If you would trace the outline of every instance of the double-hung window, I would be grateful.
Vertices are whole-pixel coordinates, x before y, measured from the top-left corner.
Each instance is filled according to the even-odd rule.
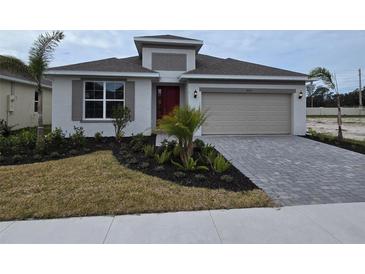
[[[121,81],[84,81],[84,119],[111,119],[112,117],[113,109],[119,106],[125,107],[124,95],[125,91],[125,83]]]

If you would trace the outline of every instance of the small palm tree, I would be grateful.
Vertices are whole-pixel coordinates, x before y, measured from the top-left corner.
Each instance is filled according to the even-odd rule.
[[[182,163],[187,163],[191,157],[193,153],[193,136],[200,126],[205,122],[206,118],[206,114],[198,109],[195,109],[188,106],[174,108],[172,113],[163,117],[159,122],[159,128],[163,131],[170,136],[175,136],[178,140],[179,146],[181,149],[180,156]]]
[[[328,90],[334,90],[336,91],[337,103],[338,113],[337,117],[338,127],[338,140],[341,141],[343,140],[342,128],[341,109],[340,98],[338,88],[338,86],[335,74],[333,74],[327,69],[323,67],[317,67],[310,71],[309,76],[311,78],[317,78],[323,82],[325,86]]]
[[[21,74],[30,78],[36,83],[39,98],[38,109],[37,145],[39,147],[43,145],[44,137],[43,119],[42,94],[42,79],[44,79],[44,73],[52,59],[55,49],[64,37],[64,33],[61,31],[54,31],[50,33],[41,34],[35,41],[29,52],[28,65],[18,58],[11,56],[0,56],[0,68],[2,68],[12,72]]]

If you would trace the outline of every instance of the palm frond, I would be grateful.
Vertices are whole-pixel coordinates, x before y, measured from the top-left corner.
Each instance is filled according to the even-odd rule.
[[[0,59],[0,68],[4,69],[10,72],[18,74],[21,74],[25,76],[32,77],[28,65],[26,64],[21,60],[13,56],[2,56],[1,54]]]
[[[55,49],[58,45],[60,41],[64,38],[64,33],[61,31],[54,31],[50,33],[41,34],[33,44],[32,48],[30,49],[29,56],[29,66],[32,73],[36,78],[40,78],[45,70],[47,69],[49,64],[53,58],[53,54]]]
[[[323,81],[324,84],[330,89],[335,89],[335,83],[333,79],[333,77],[330,71],[327,69],[323,67],[317,67],[310,71],[309,76],[311,78],[318,78]]]

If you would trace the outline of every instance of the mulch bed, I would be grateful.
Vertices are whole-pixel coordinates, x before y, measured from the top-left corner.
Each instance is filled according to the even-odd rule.
[[[365,145],[363,145],[348,141],[346,141],[346,138],[344,141],[340,142],[334,138],[321,137],[310,135],[308,135],[308,134],[302,137],[313,140],[331,145],[332,145],[345,149],[355,152],[362,153],[360,154],[365,154]]]
[[[52,151],[47,151],[43,154],[39,154],[35,151],[28,151],[25,153],[17,154],[21,157],[14,159],[13,155],[6,155],[0,156],[0,165],[14,165],[27,164],[52,160],[60,159],[82,155],[94,152],[100,150],[104,150],[108,149],[111,150],[115,142],[115,137],[103,137],[100,141],[96,141],[95,138],[86,138],[86,142],[85,146],[81,148],[77,148],[73,147],[68,139],[64,139],[66,140],[65,144],[59,147],[52,149]]]
[[[252,190],[258,188],[252,181],[232,165],[229,170],[221,174],[215,173],[209,166],[209,171],[181,171],[186,175],[182,178],[176,177],[175,172],[180,171],[178,168],[169,161],[165,163],[162,167],[151,157],[146,157],[142,151],[132,151],[126,142],[121,144],[113,146],[113,153],[114,155],[122,165],[126,166],[131,169],[140,171],[146,174],[154,176],[174,182],[181,185],[193,187],[201,187],[213,189],[224,189],[235,192]],[[223,181],[221,178],[222,175],[228,175],[233,177],[233,181],[229,182]],[[129,160],[132,158],[134,159],[133,163]],[[199,178],[202,174],[205,178]],[[175,161],[179,161],[178,159],[174,159]],[[197,179],[196,174],[199,174]]]

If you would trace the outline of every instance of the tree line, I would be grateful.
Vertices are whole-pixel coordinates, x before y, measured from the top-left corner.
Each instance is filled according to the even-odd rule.
[[[311,92],[310,88],[314,89],[308,85],[307,88],[307,94],[306,103],[307,107],[337,107],[337,102],[336,93],[332,92],[327,89],[322,87],[316,88]],[[343,93],[339,94],[340,103],[342,107],[359,107],[359,89],[355,90],[347,93]],[[362,91],[362,105],[365,106],[365,87]]]

